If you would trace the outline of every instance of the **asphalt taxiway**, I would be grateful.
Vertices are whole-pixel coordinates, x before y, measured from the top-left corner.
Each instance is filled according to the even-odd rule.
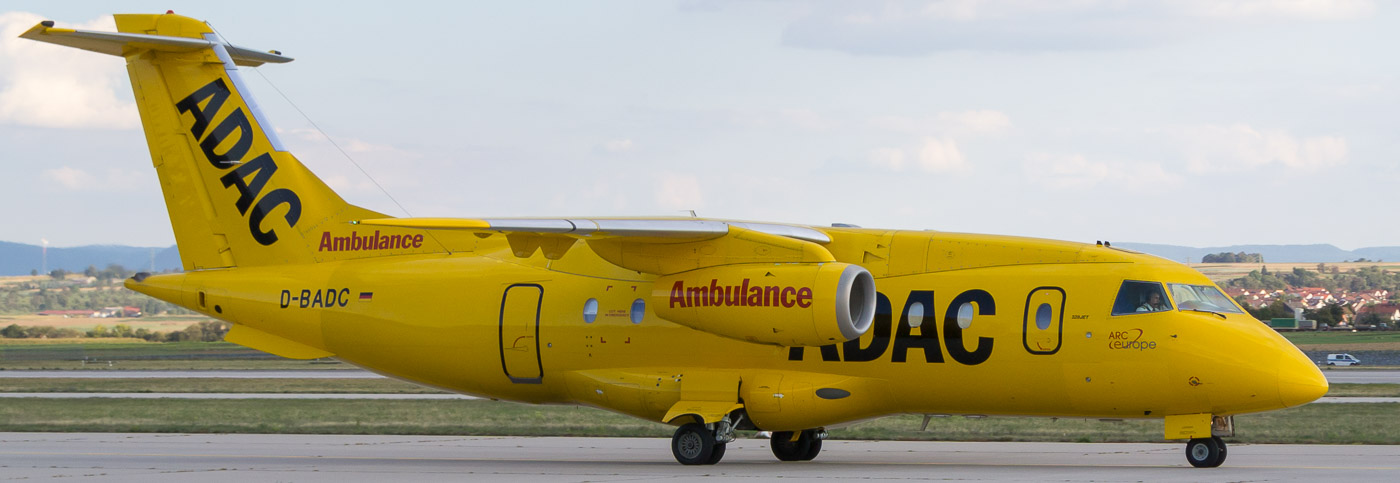
[[[667,439],[292,435],[224,435],[89,433],[0,433],[0,479],[63,478],[80,481],[336,481],[567,481],[706,480],[721,478],[845,481],[851,480],[916,479],[995,481],[1389,481],[1400,472],[1400,446],[1316,445],[1232,445],[1225,466],[1212,469],[1191,468],[1185,461],[1183,444],[1135,444],[827,441],[818,460],[810,462],[779,462],[771,455],[764,440],[742,439],[730,444],[723,461],[714,466],[682,466],[673,461]]]
[[[94,398],[117,399],[194,399],[198,400],[219,399],[346,399],[369,400],[473,400],[481,398],[467,395],[454,394],[380,393],[160,393],[128,392],[0,392],[0,399],[38,398],[53,399],[87,399]],[[1400,403],[1400,398],[1394,397],[1323,397],[1312,403]]]
[[[386,377],[372,372],[355,369],[339,369],[335,370],[68,370],[0,370],[0,379],[11,378],[93,378],[97,379],[116,378],[205,378],[278,379],[286,378],[307,379],[372,379]],[[1351,383],[1374,384],[1379,383],[1400,384],[1400,370],[1340,369],[1331,369],[1322,371],[1330,383]]]

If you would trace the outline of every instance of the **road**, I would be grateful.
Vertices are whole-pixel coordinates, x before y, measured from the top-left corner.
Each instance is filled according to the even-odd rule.
[[[828,441],[817,461],[782,463],[771,456],[766,441],[749,439],[732,442],[722,462],[714,466],[686,467],[673,462],[667,439],[292,435],[0,433],[0,478],[32,480],[58,478],[105,481],[232,481],[475,481],[694,481],[719,479],[851,481],[921,479],[991,481],[1389,481],[1400,472],[1400,446],[1316,445],[1232,445],[1225,466],[1213,470],[1188,467],[1181,444],[1132,444]]]

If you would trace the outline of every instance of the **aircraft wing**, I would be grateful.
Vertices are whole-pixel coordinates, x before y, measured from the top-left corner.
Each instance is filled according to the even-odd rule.
[[[644,273],[664,275],[713,266],[743,263],[814,263],[834,261],[834,256],[822,245],[832,241],[827,234],[813,228],[791,225],[682,218],[568,218],[465,219],[453,218],[384,218],[360,220],[354,223],[361,225],[475,232],[482,236],[504,233],[516,257],[526,258],[541,250],[548,259],[558,259],[581,239],[601,257],[618,266]]]

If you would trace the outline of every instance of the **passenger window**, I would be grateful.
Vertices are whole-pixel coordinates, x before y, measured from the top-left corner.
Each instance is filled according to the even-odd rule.
[[[1173,309],[1166,296],[1161,283],[1155,282],[1133,281],[1125,281],[1122,285],[1114,304],[1112,315],[1126,315],[1165,311]]]

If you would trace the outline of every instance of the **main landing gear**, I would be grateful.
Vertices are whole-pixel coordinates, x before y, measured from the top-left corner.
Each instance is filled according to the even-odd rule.
[[[815,458],[821,451],[822,443],[826,436],[826,431],[817,429],[811,429],[798,432],[781,431],[772,433],[770,444],[773,453],[780,461],[809,461]]]
[[[727,443],[734,440],[734,430],[743,417],[741,412],[737,419],[733,420],[727,417],[720,421],[712,424],[703,424],[696,422],[687,423],[678,428],[673,435],[672,444],[673,455],[677,461],[684,465],[712,465],[718,463],[726,452]]]
[[[1227,448],[1225,443],[1218,435],[1208,438],[1201,438],[1191,439],[1188,443],[1185,451],[1188,462],[1195,467],[1219,467],[1227,457]]]
[[[680,426],[673,435],[671,444],[674,458],[683,465],[712,465],[718,463],[724,456],[728,443],[734,441],[734,429],[744,421],[741,414],[737,419],[732,420],[728,418],[712,424],[704,424],[693,422]],[[782,431],[772,433],[770,444],[773,453],[780,461],[809,461],[817,457],[821,450],[823,441],[827,435],[825,429],[811,429],[796,432]],[[746,425],[744,429],[755,429]]]

